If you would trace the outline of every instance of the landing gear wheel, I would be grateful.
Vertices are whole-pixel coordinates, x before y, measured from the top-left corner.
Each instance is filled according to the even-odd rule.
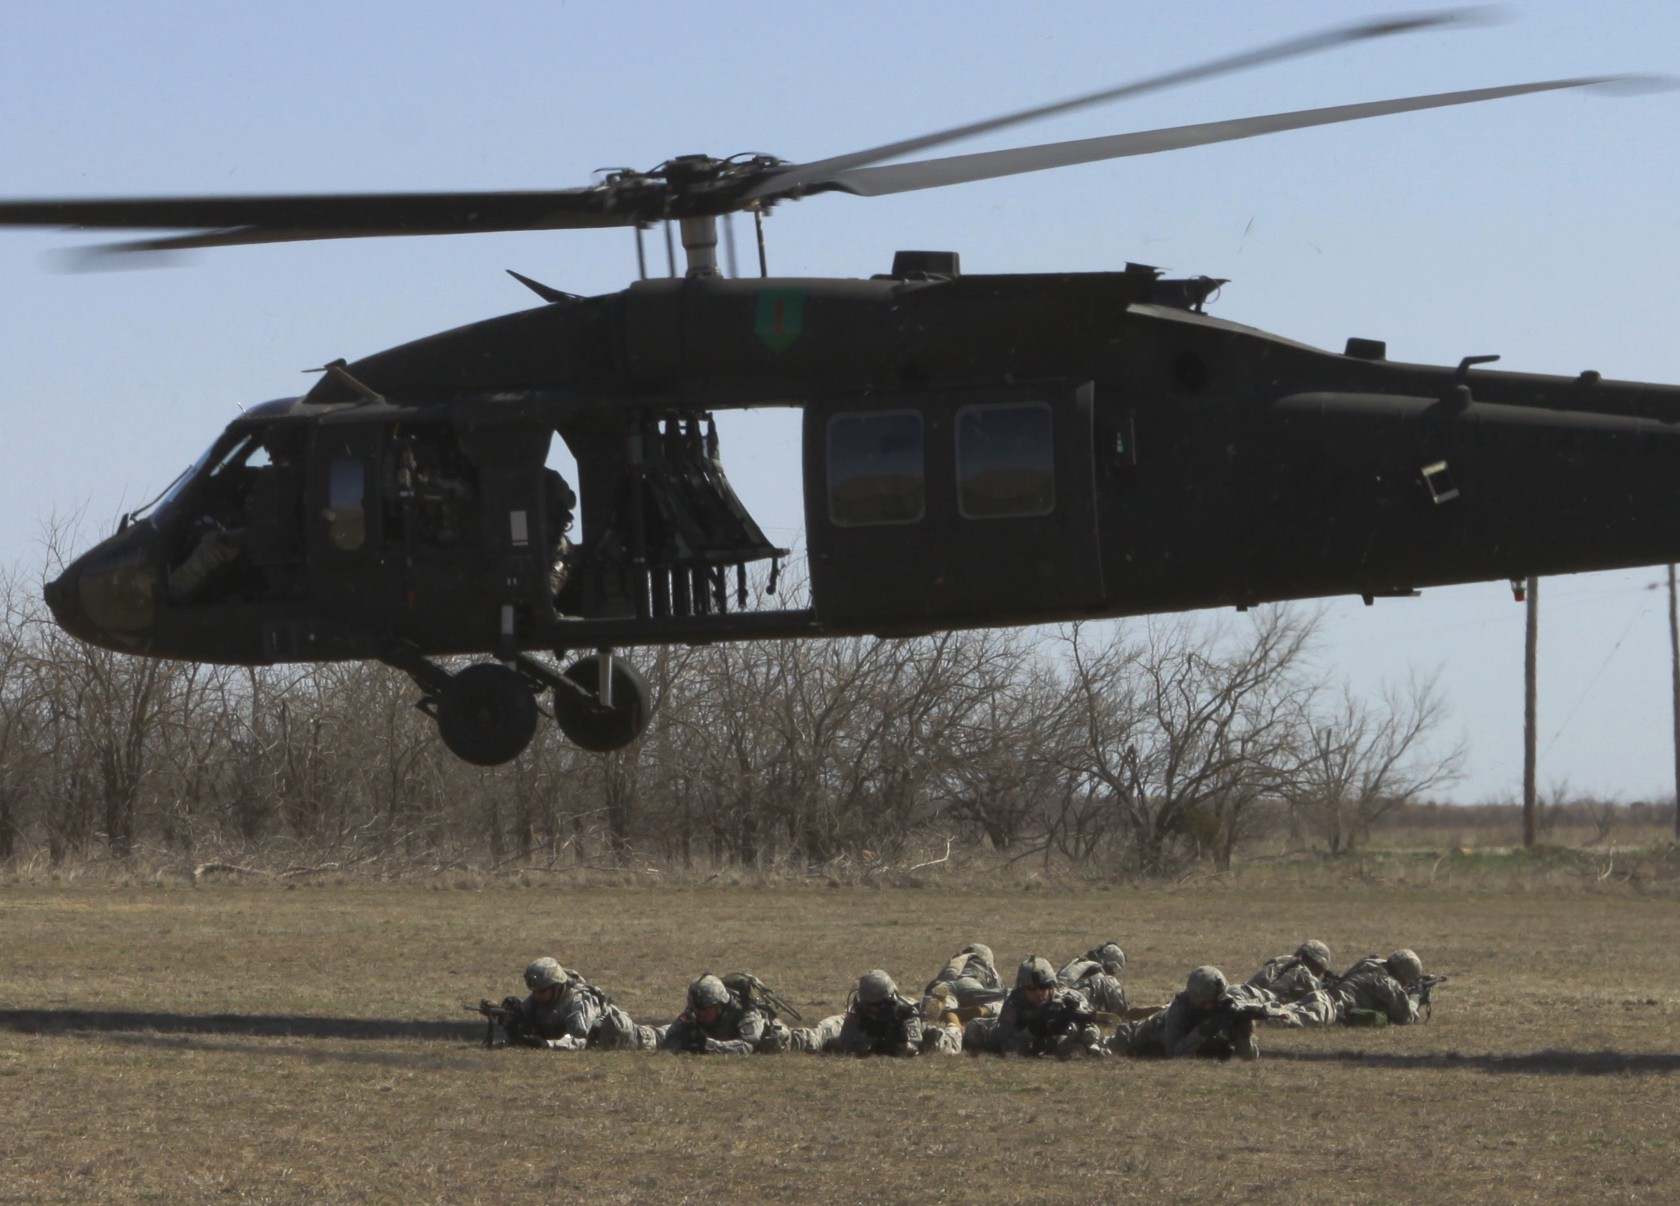
[[[440,736],[449,750],[465,761],[482,766],[495,766],[511,761],[524,751],[534,735],[538,713],[535,697],[520,674],[494,662],[470,666],[452,676],[438,698],[437,717]]]
[[[610,752],[630,744],[644,731],[652,711],[650,689],[644,677],[629,663],[619,658],[612,659],[612,706],[607,708],[594,701],[600,684],[599,659],[591,656],[578,659],[564,670],[564,676],[589,693],[591,699],[580,698],[575,692],[557,687],[553,694],[554,714],[562,733],[578,747],[595,752]]]

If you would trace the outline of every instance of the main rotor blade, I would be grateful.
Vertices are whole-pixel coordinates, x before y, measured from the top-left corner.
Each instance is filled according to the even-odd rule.
[[[1353,104],[1040,145],[838,172],[805,191],[811,193],[833,190],[872,196],[930,188],[1109,159],[1141,155],[1406,112],[1480,102],[1543,91],[1628,82],[1635,78],[1610,76],[1559,80]]]
[[[801,193],[811,184],[826,181],[857,168],[957,140],[1099,104],[1106,103],[1355,42],[1419,29],[1478,21],[1485,15],[1477,10],[1457,10],[1373,20],[1325,30],[1085,95],[942,131],[789,168],[766,178],[744,194],[744,199]]]
[[[0,202],[0,226],[40,226],[91,229],[200,229],[202,233],[119,246],[150,250],[325,238],[586,228],[635,224],[635,214],[614,211],[615,194],[605,188],[522,192],[437,193],[35,200]]]

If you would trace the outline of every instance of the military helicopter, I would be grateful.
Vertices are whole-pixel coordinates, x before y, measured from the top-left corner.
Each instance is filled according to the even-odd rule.
[[[44,587],[57,623],[81,639],[135,655],[238,664],[376,658],[410,675],[449,750],[480,766],[516,759],[533,737],[545,691],[561,731],[582,748],[607,752],[633,742],[650,719],[648,683],[617,650],[634,646],[866,634],[901,637],[954,627],[1041,623],[1335,595],[1398,596],[1429,586],[1661,563],[1680,557],[1680,388],[1484,370],[1482,356],[1439,367],[1394,363],[1373,339],[1325,352],[1205,313],[1219,279],[1169,279],[1143,264],[1103,273],[964,276],[956,252],[908,251],[871,279],[770,278],[764,266],[762,219],[776,204],[834,191],[873,196],[1524,94],[1630,82],[1624,76],[1563,79],[1362,103],[912,162],[888,162],[965,137],[1270,62],[1462,19],[1433,13],[1339,27],[1080,97],[835,158],[795,164],[770,156],[679,156],[647,171],[615,170],[588,187],[536,192],[0,201],[0,225],[181,231],[101,250],[146,252],[313,239],[609,227],[680,229],[687,274],[596,297],[573,296],[520,276],[544,304],[326,368],[310,392],[248,409],[177,481]],[[748,567],[783,558],[733,492],[720,459],[716,412],[786,404],[801,407],[809,604],[767,607],[748,588]],[[731,280],[718,269],[718,222],[740,211],[758,222],[761,277]],[[576,459],[575,485],[545,466],[556,435]],[[458,670],[439,659],[489,655]]]

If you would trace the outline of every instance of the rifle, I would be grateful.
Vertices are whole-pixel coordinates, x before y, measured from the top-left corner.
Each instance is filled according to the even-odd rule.
[[[684,1041],[680,1050],[691,1053],[700,1053],[705,1051],[707,1036],[697,1017],[690,1010],[684,1010],[674,1021],[671,1028],[681,1034]]]
[[[1220,998],[1212,1016],[1222,1020],[1225,1025],[1234,1025],[1245,1018],[1255,1021],[1267,1020],[1282,1021],[1295,1026],[1301,1025],[1300,1020],[1291,1008],[1273,1001],[1250,999],[1234,999],[1227,995]]]
[[[1098,1023],[1103,1015],[1062,1001],[1053,1001],[1035,1017],[1025,1022],[1024,1029],[1034,1037],[1034,1054],[1042,1055],[1052,1053],[1057,1040],[1067,1035],[1074,1034],[1084,1026]]]
[[[1432,993],[1435,987],[1448,981],[1448,975],[1427,975],[1420,978],[1407,988],[1408,995],[1414,998],[1417,1012],[1424,1021],[1432,1019]]]
[[[499,1024],[511,1043],[514,1029],[521,1014],[516,998],[507,998],[499,1005],[483,998],[477,1005],[463,1004],[462,1008],[467,1011],[481,1013],[487,1020],[486,1032],[483,1045],[487,1049],[493,1049],[496,1029]]]
[[[796,1021],[804,1021],[803,1016],[794,1006],[751,973],[743,972],[733,972],[721,977],[726,987],[747,1005],[761,1004],[768,1007],[773,1017],[785,1014]]]

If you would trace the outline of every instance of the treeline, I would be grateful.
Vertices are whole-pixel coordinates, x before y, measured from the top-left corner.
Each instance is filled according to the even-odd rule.
[[[1564,831],[1589,834],[1588,841],[1603,841],[1622,834],[1645,834],[1675,831],[1675,808],[1674,799],[1623,801],[1576,793],[1565,783],[1553,785],[1538,794],[1535,825],[1542,840]],[[1466,832],[1483,831],[1522,832],[1523,808],[1520,802],[1505,800],[1464,806],[1444,805],[1431,801],[1417,801],[1393,813],[1386,823],[1387,829]]]
[[[145,660],[85,646],[52,626],[33,581],[14,574],[0,586],[0,860],[211,856],[230,849],[288,848],[340,859],[449,857],[485,866],[513,864],[819,866],[841,858],[889,862],[925,845],[986,846],[1005,857],[1149,874],[1204,859],[1224,868],[1247,843],[1281,825],[1328,854],[1352,850],[1386,814],[1455,777],[1463,751],[1439,747],[1444,710],[1432,683],[1415,683],[1368,701],[1326,684],[1309,659],[1316,618],[1305,610],[1263,609],[1218,621],[1187,618],[1033,631],[967,631],[906,640],[787,641],[629,651],[652,685],[658,710],[636,745],[607,757],[571,748],[548,723],[517,763],[487,771],[459,762],[444,749],[408,678],[379,664],[287,665],[254,670]]]

